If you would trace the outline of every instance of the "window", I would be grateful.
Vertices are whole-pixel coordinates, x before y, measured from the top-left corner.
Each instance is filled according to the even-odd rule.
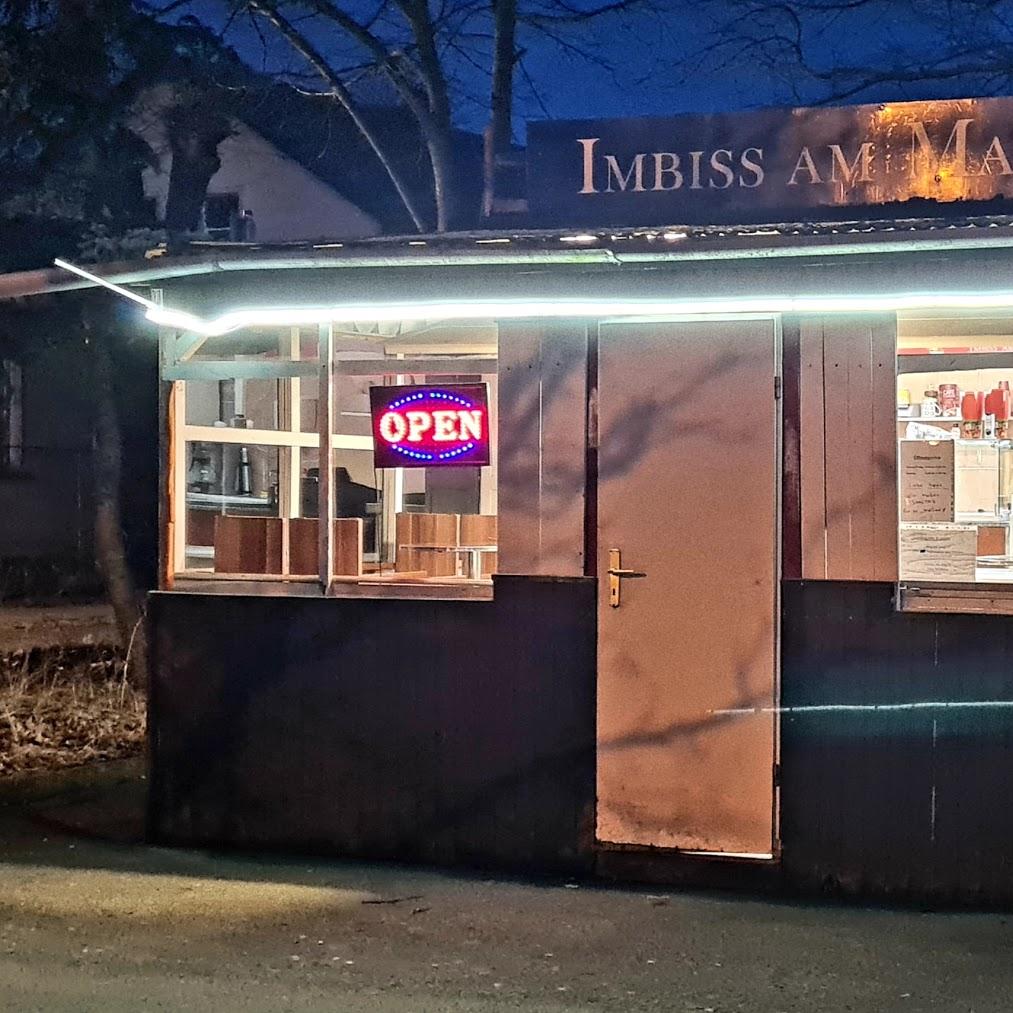
[[[23,375],[21,366],[10,360],[0,360],[0,470],[19,470],[23,463]]]
[[[238,194],[234,193],[209,193],[206,197],[203,210],[205,229],[212,238],[229,239],[235,217],[239,214],[240,206]]]
[[[943,603],[961,588],[981,595],[1013,589],[1013,545],[1010,530],[1013,489],[1013,431],[1011,427],[1010,385],[1013,380],[1013,316],[966,312],[927,316],[905,313],[898,322],[897,395],[899,540],[899,577],[906,596],[925,595]]]
[[[208,339],[169,340],[166,376],[174,382],[172,563],[175,574],[183,579],[278,580],[294,584],[326,584],[330,594],[362,585],[490,587],[497,560],[496,455],[497,327],[492,323],[466,325],[426,321],[327,329],[250,329]],[[322,532],[319,517],[329,514],[332,523]],[[329,377],[333,398],[321,396]],[[323,431],[329,432],[329,446],[320,447]]]

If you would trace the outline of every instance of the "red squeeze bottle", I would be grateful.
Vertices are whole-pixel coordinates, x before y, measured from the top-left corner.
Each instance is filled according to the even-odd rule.
[[[981,392],[968,392],[963,395],[961,410],[962,419],[961,426],[961,436],[966,439],[981,439],[982,431],[983,396]]]
[[[1010,390],[999,388],[993,392],[993,401],[995,421],[995,438],[1000,439],[1009,439]]]

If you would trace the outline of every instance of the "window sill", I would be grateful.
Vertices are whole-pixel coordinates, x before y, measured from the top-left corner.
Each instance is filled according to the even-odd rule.
[[[976,585],[961,584],[906,585],[902,583],[897,585],[896,606],[898,612],[976,614],[1013,615],[1013,584]]]
[[[261,575],[225,575],[189,572],[177,575],[168,591],[181,593],[238,595],[243,596],[270,596],[387,599],[469,600],[492,600],[494,593],[492,579],[480,581],[409,581],[399,583],[388,580],[378,580],[342,578],[334,580],[325,595],[318,581],[311,577],[297,577],[266,579]]]

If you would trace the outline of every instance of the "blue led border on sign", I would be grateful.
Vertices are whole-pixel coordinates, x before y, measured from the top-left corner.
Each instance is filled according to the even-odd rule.
[[[417,451],[406,448],[399,444],[389,444],[390,449],[398,453],[416,460],[430,461],[435,460],[448,460],[462,455],[476,448],[475,442],[470,442],[462,446],[436,455],[428,452]]]
[[[455,395],[440,391],[425,391],[410,394],[391,402],[387,406],[387,410],[398,408],[410,403],[428,399],[449,401],[467,408],[473,408],[473,402]]]

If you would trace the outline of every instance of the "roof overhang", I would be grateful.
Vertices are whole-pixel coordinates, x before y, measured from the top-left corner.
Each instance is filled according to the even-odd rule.
[[[589,291],[587,286],[573,296],[522,294],[523,287],[488,298],[433,298],[431,294],[417,300],[339,293],[333,304],[298,300],[256,306],[251,299],[205,317],[171,308],[136,292],[187,279],[206,282],[211,278],[248,272],[327,271],[396,271],[414,277],[414,269],[521,268],[594,268],[597,274],[618,279],[651,267],[683,265],[698,272],[711,262],[744,265],[761,261],[773,268],[780,259],[801,257],[813,262],[852,255],[1013,250],[1013,219],[974,219],[957,224],[918,220],[762,226],[510,233],[485,232],[276,247],[232,244],[193,244],[187,257],[155,256],[140,262],[101,264],[72,274],[62,268],[0,276],[0,300],[102,285],[144,305],[149,319],[165,326],[207,334],[220,334],[245,326],[410,318],[474,319],[478,318],[616,316],[643,314],[709,315],[722,313],[846,312],[928,308],[989,308],[1013,306],[1013,283],[983,286],[981,291],[947,289],[943,284],[863,292],[832,289],[753,292],[745,296],[704,294],[649,298],[644,292]]]
[[[93,274],[118,285],[151,286],[177,279],[234,272],[358,268],[601,264],[614,266],[718,260],[767,259],[924,251],[1013,247],[1013,217],[956,220],[928,219],[783,224],[728,227],[673,226],[661,228],[450,233],[426,236],[400,236],[335,242],[265,245],[191,242],[185,256],[170,256],[159,250],[151,251],[145,259],[88,265]],[[96,283],[69,276],[58,267],[0,275],[0,300],[92,287]]]

